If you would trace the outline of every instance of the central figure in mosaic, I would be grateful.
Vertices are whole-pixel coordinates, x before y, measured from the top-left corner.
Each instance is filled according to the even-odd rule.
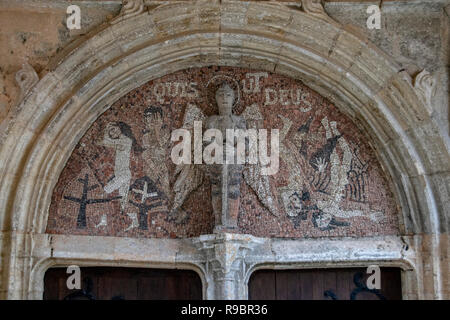
[[[227,161],[227,155],[232,149],[236,155],[237,137],[230,139],[222,139],[215,136],[203,140],[203,146],[206,150],[214,145],[222,147],[217,149],[226,150],[221,154],[214,154],[218,151],[211,151],[211,158],[223,160],[212,164],[182,164],[177,166],[175,175],[177,176],[173,189],[174,193],[174,199],[171,214],[179,224],[187,218],[186,214],[181,208],[189,194],[202,184],[205,177],[211,182],[211,200],[215,223],[215,231],[228,230],[237,228],[237,223],[239,208],[240,187],[243,165]],[[227,130],[246,129],[246,123],[243,117],[234,115],[232,111],[236,96],[234,90],[226,83],[222,83],[216,91],[215,100],[220,114],[206,117],[200,109],[194,105],[190,105],[186,108],[183,129],[193,131],[194,123],[202,123],[204,130],[212,129],[219,133],[222,137],[226,136]]]
[[[175,173],[177,177],[173,188],[174,198],[171,215],[179,224],[187,218],[187,214],[181,208],[189,194],[202,184],[205,177],[211,182],[211,202],[214,216],[215,232],[237,230],[242,176],[261,202],[272,214],[276,215],[276,211],[268,177],[262,173],[262,169],[257,158],[248,156],[251,153],[255,154],[258,144],[256,140],[256,128],[253,128],[254,136],[250,137],[246,123],[263,119],[256,105],[249,106],[240,116],[233,114],[236,96],[235,92],[229,84],[225,82],[220,85],[214,94],[219,114],[205,117],[202,111],[194,105],[188,105],[185,113],[183,129],[190,137],[192,130],[195,137],[204,130],[204,135],[201,139],[203,143],[203,157],[206,164],[199,162],[178,165]],[[277,155],[276,147],[272,145],[272,155]],[[266,143],[265,139],[259,138],[260,146]],[[202,148],[194,142],[193,148]],[[255,120],[254,115],[259,115]]]
[[[222,139],[223,143],[223,150],[226,150],[223,155],[224,159],[223,164],[219,164],[205,165],[206,173],[210,180],[211,184],[212,205],[215,218],[215,230],[219,231],[222,229],[237,228],[237,220],[239,208],[239,204],[240,188],[243,166],[242,164],[227,164],[226,160],[227,156],[226,153],[232,150],[236,151],[237,143],[237,138],[230,139]],[[211,116],[206,119],[206,129],[216,129],[221,131],[224,138],[228,129],[246,129],[246,124],[244,119],[239,116],[233,115],[232,111],[235,98],[235,94],[233,90],[227,83],[223,83],[218,89],[215,96],[219,114]],[[232,163],[237,163],[233,160]]]

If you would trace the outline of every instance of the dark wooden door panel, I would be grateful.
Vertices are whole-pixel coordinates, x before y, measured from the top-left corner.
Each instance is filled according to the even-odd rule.
[[[275,279],[276,273],[270,270],[262,270],[255,272],[260,276],[254,277],[252,276],[249,283],[249,294],[250,296],[250,291],[254,293],[257,298],[255,299],[268,300],[272,300],[276,299],[276,283]]]
[[[67,279],[70,275],[66,273],[66,268],[52,268],[47,271],[44,278],[44,300],[83,299],[109,300],[113,299],[122,300],[170,300],[177,299],[181,300],[186,299],[198,300],[202,299],[202,285],[199,277],[194,271],[180,270],[171,270],[128,268],[89,267],[87,268],[81,268],[82,290],[68,290],[66,283]]]
[[[288,300],[319,300],[330,299],[347,300],[351,299],[360,300],[377,300],[381,299],[394,300],[401,300],[401,278],[400,269],[394,268],[381,268],[381,289],[377,292],[364,289],[367,279],[370,275],[366,274],[366,269],[360,268],[352,268],[350,269],[317,269],[295,270],[260,270],[255,272],[251,277],[249,283],[249,298],[254,300],[265,299]]]

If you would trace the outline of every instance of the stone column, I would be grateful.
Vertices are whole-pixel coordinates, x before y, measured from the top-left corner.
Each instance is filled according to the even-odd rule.
[[[224,300],[247,299],[247,289],[244,282],[245,276],[248,269],[245,260],[246,254],[259,244],[263,242],[263,239],[258,238],[248,235],[224,233],[217,233],[219,234],[205,235],[195,238],[194,243],[199,250],[204,253],[205,259],[204,266],[208,284],[206,299]]]

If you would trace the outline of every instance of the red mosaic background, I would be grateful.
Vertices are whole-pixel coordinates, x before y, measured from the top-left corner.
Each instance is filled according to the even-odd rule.
[[[171,148],[170,131],[182,127],[187,104],[194,104],[207,116],[218,114],[213,95],[216,89],[214,77],[228,80],[240,86],[240,100],[233,110],[236,115],[242,114],[247,107],[256,104],[264,119],[264,127],[268,129],[283,129],[283,117],[293,123],[282,143],[302,173],[302,184],[292,184],[293,169],[281,151],[279,173],[268,178],[277,211],[274,215],[262,205],[252,188],[242,179],[237,232],[263,237],[368,236],[398,234],[397,208],[387,180],[365,135],[331,103],[299,81],[269,73],[259,75],[259,89],[254,74],[259,71],[224,67],[209,67],[184,70],[152,81],[132,91],[112,105],[88,130],[76,147],[66,165],[53,192],[47,228],[47,233],[131,237],[185,238],[212,233],[214,226],[209,181],[205,178],[202,184],[188,196],[182,207],[184,219],[174,219],[169,213],[174,195],[172,189],[175,182],[175,167],[170,158]],[[346,185],[333,195],[330,189],[337,180],[331,176],[333,168],[337,171],[344,161],[344,142],[351,152],[351,161],[347,162],[346,177],[339,176]],[[144,119],[152,106],[154,115],[160,109],[162,113],[162,125],[156,136]],[[117,134],[127,143],[116,150],[103,142]],[[282,195],[294,195],[300,205],[293,209]],[[118,176],[123,180],[120,188],[111,190]],[[119,133],[110,132],[112,124],[121,123]],[[79,219],[84,201],[85,225]],[[336,122],[336,129],[329,140],[332,124]],[[126,192],[128,188],[127,201],[122,201]],[[145,190],[145,182],[153,188]],[[146,193],[148,198],[144,199],[141,193]],[[329,203],[338,204],[331,209]],[[138,215],[141,209],[146,215]],[[129,158],[125,156],[128,148]]]

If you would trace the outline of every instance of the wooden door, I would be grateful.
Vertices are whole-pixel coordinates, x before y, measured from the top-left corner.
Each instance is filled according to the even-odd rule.
[[[344,300],[377,300],[381,299],[394,300],[399,300],[402,298],[401,291],[401,280],[400,269],[394,268],[381,268],[381,288],[379,291],[369,290],[366,285],[367,278],[371,275],[366,274],[366,269],[353,268],[349,269],[320,269],[298,270],[260,270],[255,272],[251,277],[249,283],[249,299],[258,300],[325,300],[329,299]]]
[[[81,269],[82,286],[81,290],[69,290],[66,284],[67,278],[71,275],[66,273],[66,268],[52,268],[47,271],[44,278],[44,300],[81,300],[85,299],[102,300],[168,300],[177,299],[182,300],[187,299],[198,300],[202,299],[202,285],[199,277],[194,271],[180,270],[171,270],[128,268],[90,267]]]

